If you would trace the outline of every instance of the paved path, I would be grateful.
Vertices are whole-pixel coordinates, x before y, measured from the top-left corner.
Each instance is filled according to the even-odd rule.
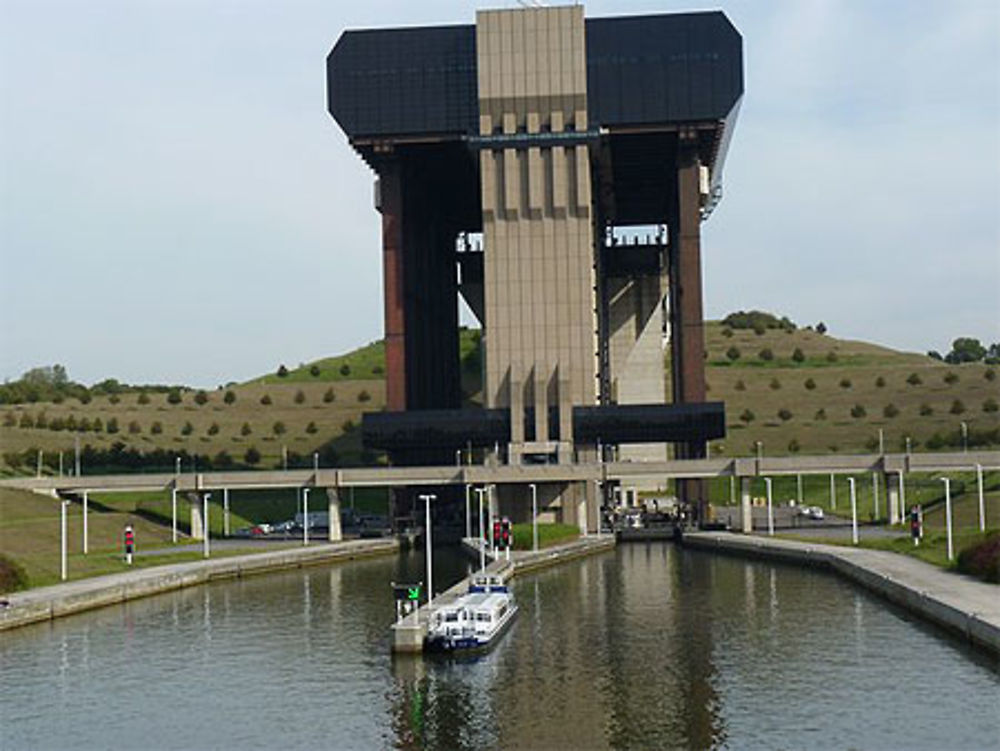
[[[908,610],[963,636],[976,645],[1000,657],[1000,586],[989,584],[958,573],[950,572],[911,557],[890,552],[725,532],[693,532],[684,535],[684,544],[695,547],[831,568],[838,573],[878,593]]]

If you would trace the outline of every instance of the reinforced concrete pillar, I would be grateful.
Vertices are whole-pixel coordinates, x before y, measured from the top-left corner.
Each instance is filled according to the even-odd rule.
[[[202,517],[202,501],[200,495],[192,493],[188,496],[191,501],[190,529],[191,538],[195,540],[203,540],[205,532],[204,525],[205,520]]]
[[[342,540],[342,533],[340,511],[340,507],[339,488],[334,487],[326,489],[328,500],[328,540],[331,542],[338,542]]]
[[[745,534],[750,534],[753,528],[752,523],[752,512],[750,488],[751,477],[740,477],[740,484],[741,518],[741,531]]]
[[[901,511],[905,514],[905,510],[900,509],[899,482],[899,477],[898,473],[884,473],[883,478],[890,525],[895,525],[901,521]]]

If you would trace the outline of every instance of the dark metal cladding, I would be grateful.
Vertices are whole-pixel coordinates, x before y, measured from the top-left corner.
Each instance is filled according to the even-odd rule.
[[[743,95],[742,38],[722,12],[711,12],[586,19],[588,107],[591,127],[634,126],[727,119]],[[478,131],[478,111],[475,26],[454,26],[346,31],[327,58],[328,104],[330,112],[349,137],[475,135]]]
[[[573,408],[574,439],[578,442],[630,443],[706,441],[725,436],[725,412],[723,402],[707,402],[695,404],[610,405]],[[413,449],[458,449],[468,446],[489,447],[496,443],[504,445],[510,440],[510,411],[503,409],[462,409],[458,410],[417,410],[402,412],[365,413],[362,418],[363,443],[366,447],[394,451]]]

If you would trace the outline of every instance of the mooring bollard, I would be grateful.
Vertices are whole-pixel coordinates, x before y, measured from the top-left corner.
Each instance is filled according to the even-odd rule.
[[[125,527],[124,537],[125,557],[125,561],[127,565],[132,565],[134,548],[134,535],[132,526],[130,524]]]

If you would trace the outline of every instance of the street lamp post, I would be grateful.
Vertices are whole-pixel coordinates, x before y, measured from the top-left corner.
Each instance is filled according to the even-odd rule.
[[[303,545],[308,546],[308,537],[309,519],[308,502],[309,488],[302,488],[303,510]]]
[[[175,482],[171,490],[172,527],[172,541],[175,545],[177,542],[177,486]]]
[[[466,519],[465,532],[465,538],[471,538],[471,485],[467,484],[465,486],[465,515]]]
[[[210,549],[209,514],[209,500],[212,493],[205,493],[203,497],[203,555],[206,559],[210,557]]]
[[[976,465],[977,480],[978,500],[980,530],[985,532],[985,515],[984,496],[983,473],[983,469],[981,464]]]
[[[68,575],[67,566],[67,506],[69,502],[67,500],[60,498],[61,514],[61,580],[65,581]]]
[[[485,536],[483,512],[483,498],[486,492],[486,487],[474,489],[478,497],[478,515],[479,537],[480,563],[481,572],[485,570]]]
[[[857,545],[859,541],[858,531],[856,493],[855,478],[849,476],[848,480],[850,492],[850,497],[852,513],[852,544]]]
[[[436,495],[432,494],[425,494],[419,496],[425,503],[425,530],[427,585],[428,606],[432,605],[433,597],[432,553],[431,526],[431,501],[436,499]]]
[[[882,428],[879,428],[878,432],[878,436],[879,454],[884,456],[884,432]]]
[[[963,443],[963,452],[966,453],[968,452],[968,424],[964,421],[960,422],[961,427]]]
[[[532,523],[533,545],[533,551],[537,552],[538,548],[537,508],[537,489],[536,484],[533,483],[529,485],[531,490],[532,498]]]
[[[944,477],[940,479],[944,483],[945,495],[946,529],[947,535],[947,557],[950,562],[953,558],[953,545],[952,522],[951,491],[950,493],[950,478]]]
[[[89,551],[88,517],[88,491],[84,490],[82,498],[83,514],[83,551],[84,555],[87,555]]]
[[[764,480],[766,486],[767,500],[768,532],[769,536],[774,536],[773,508],[772,507],[772,479],[769,477],[765,477]]]

